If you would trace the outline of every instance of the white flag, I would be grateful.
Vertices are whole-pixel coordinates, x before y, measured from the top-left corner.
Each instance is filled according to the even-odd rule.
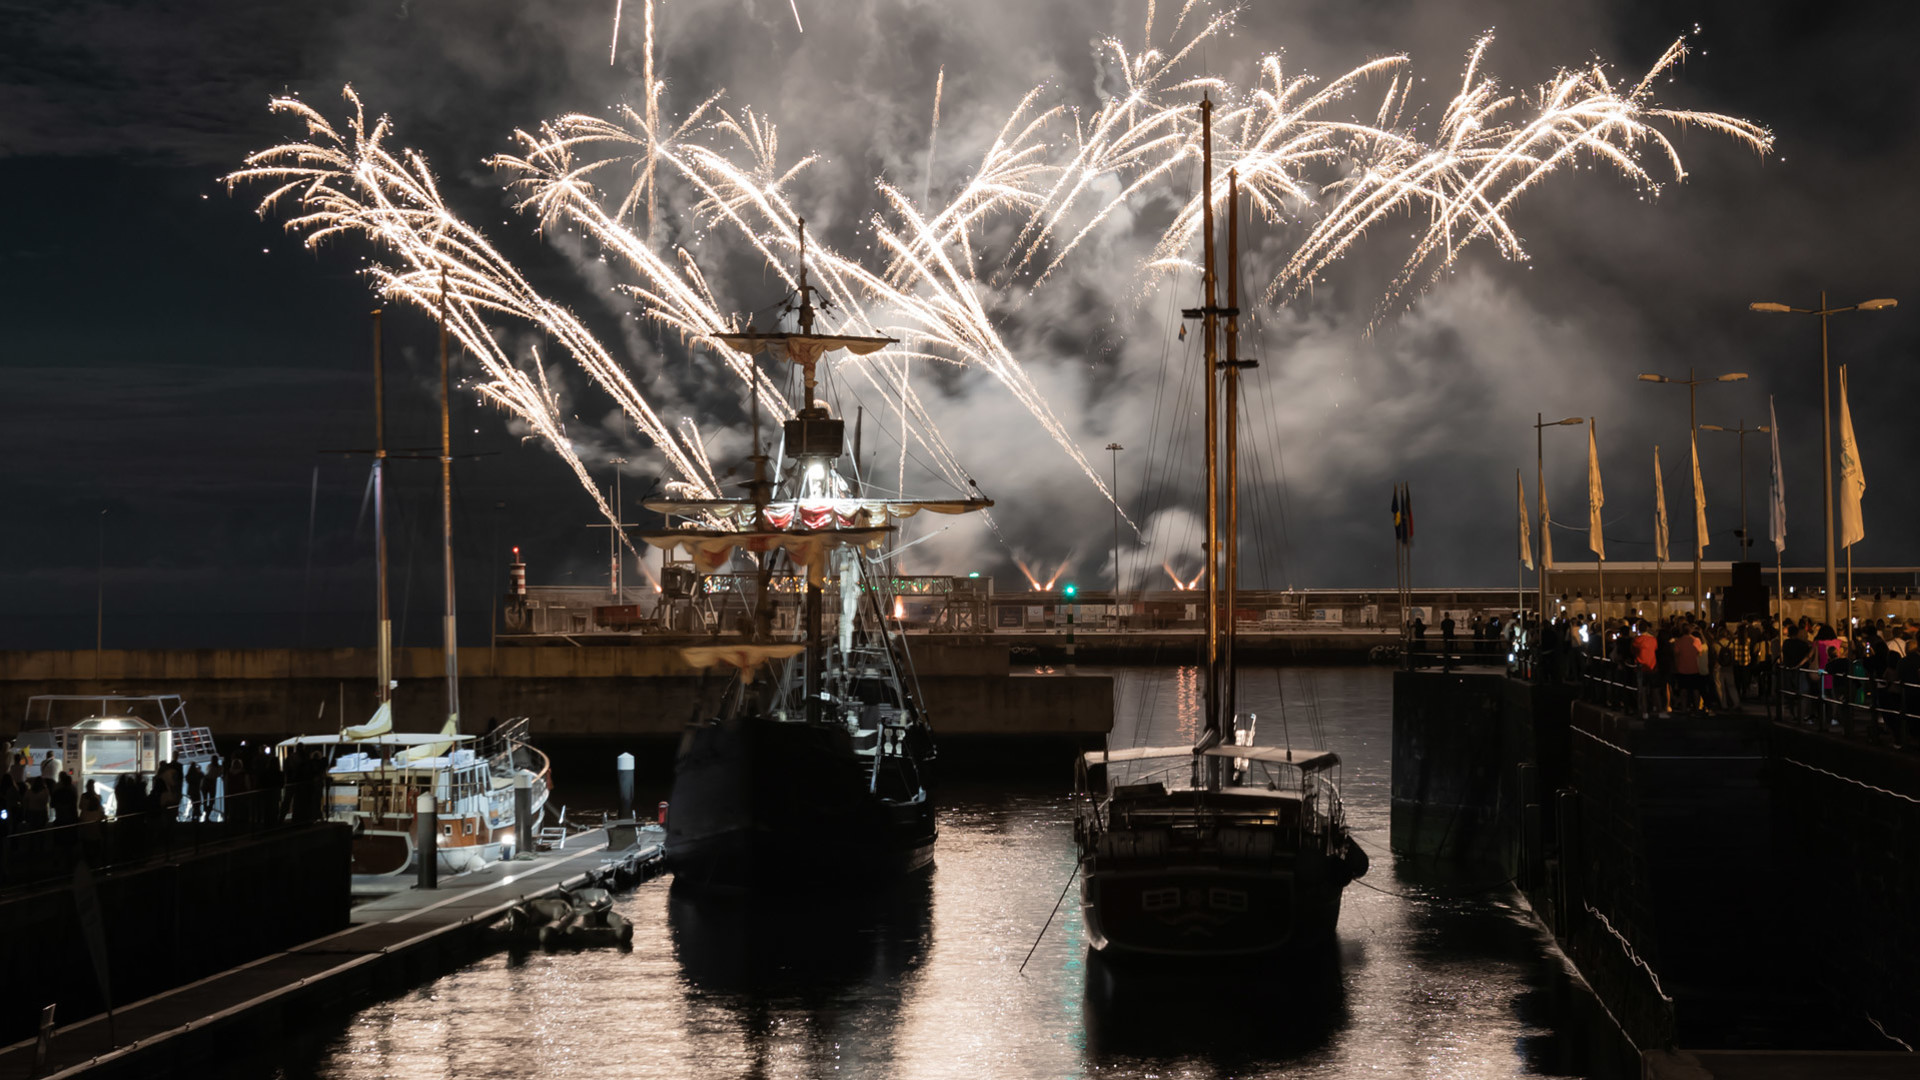
[[[1786,533],[1783,472],[1779,438],[1779,429],[1771,394],[1769,400],[1769,412],[1772,459],[1771,492],[1772,501],[1771,520],[1771,535],[1777,555],[1784,552]]]
[[[1538,493],[1541,505],[1541,565],[1543,569],[1550,570],[1554,568],[1551,540],[1551,529],[1552,525],[1546,491],[1543,485]]]
[[[1847,365],[1841,365],[1839,372],[1841,444],[1841,495],[1840,502],[1842,525],[1841,545],[1847,548],[1865,538],[1861,502],[1866,487],[1848,404]]]
[[[1669,526],[1664,491],[1664,483],[1659,450],[1656,444],[1654,455],[1656,505],[1655,530],[1655,559],[1660,562],[1669,561]]]
[[[1590,419],[1589,442],[1589,548],[1599,559],[1604,560],[1604,543],[1601,512],[1604,505],[1604,498],[1597,454],[1597,444],[1593,423]]]
[[[1695,511],[1696,557],[1703,557],[1708,545],[1707,527],[1704,509],[1705,503],[1704,487],[1698,453],[1697,432],[1690,433]]]
[[[1528,514],[1524,491],[1524,483],[1520,470],[1516,468],[1517,498],[1519,534],[1519,556],[1526,569],[1534,569]]]

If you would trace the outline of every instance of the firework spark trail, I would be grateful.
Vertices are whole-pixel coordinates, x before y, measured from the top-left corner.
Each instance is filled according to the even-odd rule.
[[[619,34],[623,5],[623,0],[616,0],[609,51],[609,66],[613,66],[616,62]]]
[[[1383,57],[1324,84],[1285,71],[1278,55],[1263,59],[1248,90],[1179,72],[1183,61],[1230,22],[1217,15],[1169,51],[1105,43],[1126,85],[1086,116],[1066,106],[1041,107],[1043,85],[1016,104],[966,183],[941,206],[929,205],[938,104],[929,130],[928,173],[919,201],[876,181],[882,207],[868,222],[886,263],[877,270],[811,237],[808,270],[848,331],[900,337],[902,346],[835,365],[858,373],[895,408],[936,471],[955,484],[970,483],[905,375],[916,358],[980,368],[1002,383],[1108,499],[1113,496],[1031,381],[988,313],[988,302],[1015,309],[1116,212],[1142,198],[1162,198],[1166,179],[1199,158],[1199,118],[1189,99],[1202,91],[1221,102],[1214,123],[1220,173],[1232,168],[1257,212],[1294,229],[1300,240],[1264,289],[1268,300],[1298,295],[1384,221],[1423,212],[1428,220],[1380,303],[1408,302],[1483,237],[1505,259],[1525,259],[1526,250],[1505,216],[1522,195],[1561,167],[1596,159],[1657,194],[1644,154],[1649,147],[1683,180],[1686,171],[1661,125],[1702,127],[1766,153],[1772,138],[1763,127],[1726,115],[1666,109],[1651,101],[1651,84],[1687,55],[1680,39],[1627,92],[1617,92],[1601,64],[1561,71],[1529,94],[1507,93],[1480,71],[1492,38],[1474,42],[1459,87],[1423,139],[1406,57]],[[576,227],[637,277],[621,287],[647,317],[694,345],[732,326],[685,246],[663,254],[650,242],[662,197],[685,201],[695,229],[736,237],[792,289],[799,216],[784,190],[815,158],[781,168],[776,127],[749,108],[737,114],[717,107],[718,93],[669,126],[661,118],[651,0],[647,0],[644,109],[619,108],[611,120],[572,113],[515,136],[520,153],[493,158],[541,229]],[[481,392],[524,417],[584,475],[560,428],[551,391],[507,360],[477,312],[509,313],[551,334],[657,445],[691,491],[717,484],[696,437],[670,433],[607,351],[445,208],[418,153],[388,154],[384,120],[369,134],[351,92],[355,113],[351,145],[312,110],[283,98],[274,107],[303,117],[311,140],[262,151],[229,180],[279,181],[261,209],[296,200],[302,212],[287,223],[311,245],[339,232],[361,232],[379,242],[407,268],[372,270],[383,289],[420,303],[434,295],[430,279],[444,267],[457,284],[457,332],[492,378]],[[1204,199],[1223,200],[1222,185],[1182,198],[1144,265],[1146,283],[1193,263]],[[788,408],[753,363],[717,350],[777,418]],[[1333,114],[1334,108],[1382,79],[1387,83],[1371,124]],[[979,245],[995,233],[1012,236],[987,279],[978,277]],[[632,183],[595,186],[625,166]],[[645,205],[645,237],[626,223]],[[1187,0],[1174,23],[1176,34],[1195,4]]]

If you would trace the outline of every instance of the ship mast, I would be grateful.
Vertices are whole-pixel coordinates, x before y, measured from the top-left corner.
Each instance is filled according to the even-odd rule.
[[[1226,358],[1222,363],[1225,385],[1226,525],[1224,590],[1228,607],[1224,651],[1224,713],[1223,736],[1233,734],[1228,730],[1237,724],[1237,670],[1235,664],[1239,515],[1237,472],[1238,460],[1238,394],[1240,369],[1257,365],[1256,361],[1239,359],[1237,350],[1238,316],[1237,171],[1229,169],[1228,215],[1227,292],[1229,305],[1226,311]]]
[[[1202,215],[1204,307],[1182,310],[1183,317],[1203,319],[1203,382],[1205,389],[1205,479],[1206,531],[1203,575],[1206,581],[1204,727],[1207,741],[1218,742],[1224,735],[1221,712],[1219,653],[1220,555],[1219,516],[1219,405],[1215,381],[1218,359],[1218,317],[1231,311],[1217,305],[1212,197],[1211,100],[1204,95],[1201,104],[1203,147]],[[1207,788],[1218,789],[1220,773],[1219,758],[1207,758]]]
[[[384,706],[390,703],[392,683],[392,649],[388,578],[388,545],[384,514],[384,466],[387,455],[385,440],[382,310],[376,309],[372,312],[373,335],[374,398],[376,431],[373,471],[373,493],[377,540],[377,672],[378,682],[377,701]]]
[[[447,274],[443,265],[441,272],[439,343],[441,430],[440,458],[445,606],[443,632],[448,720],[457,732],[459,710],[454,561],[452,539],[450,422],[450,384]]]

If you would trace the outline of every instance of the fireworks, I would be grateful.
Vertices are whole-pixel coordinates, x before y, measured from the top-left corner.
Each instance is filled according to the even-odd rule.
[[[1165,194],[1199,159],[1198,95],[1215,98],[1216,190],[1187,196],[1138,270],[1142,290],[1174,268],[1192,267],[1204,198],[1224,201],[1224,172],[1233,168],[1252,206],[1294,244],[1267,272],[1266,301],[1284,300],[1311,286],[1360,241],[1390,219],[1422,222],[1381,302],[1381,314],[1412,301],[1469,247],[1483,239],[1508,260],[1527,256],[1506,216],[1521,196],[1558,170],[1604,163],[1634,184],[1657,193],[1656,163],[1678,181],[1686,173],[1665,128],[1698,127],[1766,153],[1772,138],[1764,128],[1733,116],[1668,109],[1654,101],[1651,87],[1687,55],[1683,39],[1624,91],[1602,65],[1563,70],[1527,93],[1508,92],[1482,70],[1491,38],[1474,43],[1455,97],[1438,108],[1419,106],[1407,57],[1382,57],[1324,83],[1286,70],[1279,55],[1264,59],[1247,89],[1183,73],[1186,58],[1230,23],[1222,14],[1167,49],[1104,46],[1124,86],[1091,112],[1041,104],[1042,87],[1020,100],[959,190],[935,206],[928,179],[917,201],[880,179],[869,232],[880,263],[811,239],[808,272],[848,333],[897,337],[899,346],[834,365],[886,404],[928,464],[958,488],[970,483],[907,375],[914,359],[979,368],[995,377],[1104,495],[1112,496],[1005,341],[989,310],[1013,309],[1060,271],[1118,209]],[[654,68],[654,10],[645,4],[644,101],[600,116],[572,113],[513,135],[514,150],[491,159],[539,229],[571,228],[593,241],[627,277],[622,287],[644,319],[717,356],[775,420],[790,413],[779,392],[744,357],[706,343],[733,324],[685,243],[655,243],[663,202],[677,224],[669,236],[711,238],[730,250],[753,251],[791,288],[802,208],[788,191],[815,159],[782,160],[775,124],[752,109],[723,109],[717,93],[669,123]],[[370,271],[383,294],[435,310],[446,275],[450,330],[484,370],[478,391],[528,422],[599,496],[570,443],[539,364],[509,357],[488,315],[532,325],[612,396],[692,497],[716,497],[719,486],[691,424],[666,425],[613,354],[446,207],[423,155],[390,147],[386,120],[369,123],[352,89],[345,132],[295,98],[275,98],[271,108],[304,121],[307,139],[256,152],[228,181],[271,183],[260,210],[292,209],[287,225],[313,246],[344,232],[372,238],[384,254]],[[1368,92],[1379,96],[1363,122],[1349,109]],[[929,134],[928,170],[938,130],[942,77]],[[1175,35],[1195,4],[1188,0],[1175,22]]]

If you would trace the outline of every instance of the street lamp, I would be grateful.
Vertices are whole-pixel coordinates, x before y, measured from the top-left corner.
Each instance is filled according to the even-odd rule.
[[[1547,533],[1550,523],[1544,492],[1543,431],[1545,427],[1585,425],[1586,421],[1580,417],[1569,417],[1555,422],[1543,422],[1543,414],[1537,413],[1535,426],[1536,432],[1537,497],[1540,504],[1540,524],[1542,555],[1538,570],[1539,604],[1538,617],[1540,621],[1539,631],[1534,634],[1536,655],[1546,626],[1548,586],[1548,569],[1545,557],[1546,548],[1550,541]]]
[[[1654,374],[1642,373],[1636,377],[1643,381],[1687,386],[1689,394],[1689,437],[1693,460],[1697,463],[1697,441],[1696,390],[1700,384],[1712,382],[1735,382],[1747,379],[1747,373],[1729,373],[1707,378],[1696,378],[1690,368],[1688,378],[1680,379]],[[1705,540],[1704,536],[1696,535],[1693,565],[1693,600],[1695,613],[1706,621],[1709,615],[1705,607],[1700,552]],[[1696,503],[1695,534],[1700,532],[1700,509]]]
[[[1707,424],[1698,425],[1701,430],[1730,433],[1736,434],[1739,438],[1741,509],[1741,522],[1740,533],[1742,562],[1746,560],[1752,542],[1748,528],[1745,471],[1744,436],[1753,433],[1770,434],[1772,429],[1764,424],[1751,429],[1745,428],[1743,418],[1735,428],[1728,428],[1719,425]]]
[[[1751,311],[1767,313],[1786,313],[1816,315],[1820,318],[1821,342],[1823,461],[1822,479],[1825,550],[1826,622],[1829,626],[1836,624],[1837,575],[1833,524],[1831,412],[1827,320],[1830,315],[1852,311],[1876,311],[1897,307],[1897,300],[1889,298],[1874,299],[1843,307],[1827,307],[1826,293],[1822,290],[1818,309],[1801,309],[1774,302],[1756,302],[1748,304]]]

